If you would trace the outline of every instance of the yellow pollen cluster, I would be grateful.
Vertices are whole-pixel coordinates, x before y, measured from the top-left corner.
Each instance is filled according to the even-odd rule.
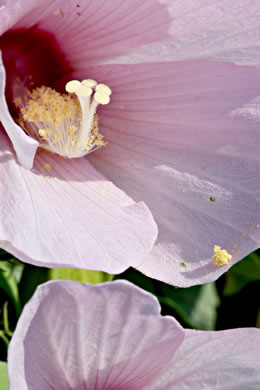
[[[222,247],[215,245],[214,248],[214,254],[212,258],[213,262],[216,266],[219,266],[228,265],[232,258],[232,255],[227,252],[226,250],[220,248]]]
[[[43,166],[45,170],[46,169],[47,171],[51,171],[52,168],[50,164],[49,163],[45,163]]]
[[[13,101],[16,107],[20,107],[18,106],[22,105],[22,101],[21,97],[16,97]]]
[[[60,127],[64,122],[66,120],[70,120],[74,121],[77,119],[81,120],[81,112],[80,105],[76,97],[71,95],[61,95],[56,91],[48,87],[43,86],[35,89],[32,92],[28,92],[29,99],[25,107],[21,109],[22,117],[23,115],[24,120],[31,122],[38,122],[47,123],[52,126],[56,128]]]
[[[27,91],[27,96],[22,98],[18,96],[14,99],[14,103],[19,109],[20,115],[16,122],[31,136],[39,141],[41,148],[68,158],[74,158],[81,157],[94,150],[107,144],[103,139],[103,135],[99,133],[98,122],[98,117],[96,113],[96,109],[99,104],[107,104],[110,100],[111,91],[109,87],[103,84],[99,84],[94,80],[88,79],[81,82],[74,80],[66,84],[66,90],[69,94],[61,94],[51,88],[44,86],[37,88],[32,91]],[[96,91],[91,102],[91,97],[94,87]]]

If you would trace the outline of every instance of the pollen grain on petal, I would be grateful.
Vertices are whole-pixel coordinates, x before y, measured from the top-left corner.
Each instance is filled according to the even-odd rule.
[[[52,168],[50,164],[49,163],[45,163],[43,166],[45,170],[50,171],[51,171]]]
[[[22,98],[18,96],[18,97],[15,98],[14,101],[13,101],[16,107],[20,107],[22,104]]]
[[[213,249],[214,250],[214,254],[212,258],[214,264],[219,267],[226,265],[228,265],[232,258],[232,255],[228,253],[225,249],[221,249],[221,247],[217,245],[215,245]]]

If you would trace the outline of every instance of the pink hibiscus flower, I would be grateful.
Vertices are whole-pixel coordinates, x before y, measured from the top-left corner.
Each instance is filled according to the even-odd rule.
[[[10,383],[10,390],[25,390],[29,389],[46,390],[77,390],[81,389],[96,390],[137,390],[206,389],[215,390],[224,389],[249,390],[258,389],[260,385],[260,330],[246,328],[215,332],[188,330],[183,329],[173,317],[160,317],[160,307],[156,298],[150,294],[125,281],[119,281],[92,286],[70,281],[53,281],[40,286],[25,308],[20,318],[9,347],[8,358],[8,367]]]
[[[64,266],[101,270],[117,274],[132,265],[150,276],[178,286],[188,286],[214,280],[236,262],[258,247],[260,230],[259,205],[259,109],[260,71],[255,65],[259,65],[259,2],[247,0],[239,3],[229,0],[216,1],[208,0],[160,0],[72,1],[27,1],[11,0],[1,8],[0,42],[3,58],[0,83],[1,100],[0,117],[7,134],[1,131],[1,213],[0,238],[1,246],[23,260],[34,264],[53,267]],[[99,141],[109,143],[83,158],[68,159],[46,153],[34,153],[40,144],[46,148],[49,129],[45,122],[38,135],[29,123],[33,116],[31,110],[24,126],[21,101],[25,107],[26,91],[45,85],[63,92],[66,82],[73,80],[91,79],[110,86],[112,93],[110,105],[97,108]],[[94,83],[90,92],[88,83],[80,100],[95,102]],[[25,132],[14,122],[7,109],[5,97],[11,114],[25,128]],[[45,89],[37,89],[31,98],[36,100]],[[69,130],[73,137],[75,126],[74,121]],[[156,223],[159,229],[159,237],[152,251],[157,235]],[[7,75],[6,94],[5,87],[5,70]],[[13,147],[20,163],[16,160]]]

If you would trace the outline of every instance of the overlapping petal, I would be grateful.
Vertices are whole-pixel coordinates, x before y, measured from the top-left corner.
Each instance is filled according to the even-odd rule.
[[[183,390],[190,389],[199,390],[203,389],[218,390],[257,390],[260,383],[260,330],[252,328],[245,329],[236,329],[224,331],[213,332],[205,331],[185,330],[185,336],[184,341],[169,364],[151,386],[145,387],[145,390],[165,390],[174,389]]]
[[[1,121],[12,143],[19,161],[25,168],[31,169],[33,165],[35,154],[39,144],[36,140],[26,135],[24,131],[21,131],[21,128],[15,123],[10,114],[7,105],[5,96],[6,78],[5,69],[2,62],[1,53],[0,51],[0,115]]]
[[[218,268],[212,263],[213,247],[219,245],[233,255],[229,267],[259,246],[259,193],[260,166],[259,155],[259,116],[260,71],[253,67],[243,67],[225,63],[192,61],[186,62],[134,65],[118,65],[102,66],[86,69],[90,78],[97,74],[112,87],[114,94],[109,110],[103,117],[103,131],[109,143],[106,149],[97,152],[89,157],[95,166],[136,200],[144,200],[152,212],[159,226],[159,237],[156,247],[140,269],[150,276],[178,286],[185,286],[212,281],[227,270],[228,266]]]
[[[220,332],[212,332],[185,330],[172,318],[159,316],[160,308],[156,299],[151,295],[125,281],[119,281],[92,286],[69,281],[54,281],[40,286],[23,311],[10,344],[8,356],[8,365],[10,381],[10,390],[45,389],[64,390],[68,389],[78,390],[84,388],[91,390],[111,389],[120,390],[146,390],[199,389],[226,390],[230,389],[245,390],[257,390],[260,382],[260,330],[247,328]]]
[[[140,389],[151,382],[172,357],[183,340],[184,332],[180,326],[173,318],[160,316],[160,308],[155,298],[150,295],[126,282],[120,281],[97,286],[84,285],[74,282],[61,282],[51,282],[39,287],[32,300],[28,303],[20,320],[10,346],[9,353],[9,360],[10,390],[26,390],[29,383],[32,389],[53,389],[58,390],[86,388],[90,390],[99,389]]]
[[[121,272],[133,264],[138,265],[146,258],[152,247],[157,235],[157,227],[150,212],[144,203],[136,203],[120,189],[115,186],[93,168],[87,159],[71,160],[43,153],[38,154],[32,171],[25,169],[18,164],[14,157],[10,143],[5,135],[1,132],[0,137],[1,142],[0,163],[1,180],[0,203],[1,224],[0,229],[0,246],[23,260],[33,264],[52,267],[63,266],[103,270],[111,273],[116,272]]]

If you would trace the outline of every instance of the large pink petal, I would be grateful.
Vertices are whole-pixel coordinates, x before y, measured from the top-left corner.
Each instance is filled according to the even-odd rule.
[[[185,286],[209,282],[216,279],[231,266],[259,246],[259,193],[260,167],[259,129],[260,122],[258,97],[260,93],[260,70],[253,67],[241,67],[227,63],[188,61],[187,62],[134,65],[115,65],[94,67],[76,75],[81,78],[84,74],[108,83],[113,91],[110,105],[102,116],[102,131],[109,143],[105,149],[92,154],[89,158],[99,170],[127,192],[135,201],[144,200],[152,212],[159,226],[159,239],[151,257],[142,265],[141,270],[150,276],[178,286]],[[213,246],[218,244],[234,256],[229,266],[218,267],[212,264]]]
[[[10,114],[8,108],[5,97],[6,76],[4,67],[2,61],[1,54],[0,50],[0,120],[6,131],[12,143],[19,161],[25,168],[31,169],[33,165],[34,158],[37,148],[39,144],[37,141],[26,135],[24,131],[15,123]]]
[[[178,350],[171,362],[157,380],[151,386],[145,387],[145,390],[166,390],[173,389],[184,390],[188,389],[197,390],[205,389],[216,390],[257,390],[260,385],[260,329],[246,328],[248,329],[239,329],[217,332],[209,332],[203,331],[185,330],[185,337],[184,341]]]
[[[53,1],[49,0],[27,0],[25,4],[18,0],[9,0],[8,5],[0,9],[1,23],[0,34],[10,28],[27,28],[37,23],[42,28],[54,33],[62,47],[75,67],[84,66],[88,63],[99,61],[119,63],[134,63],[166,61],[200,58],[225,60],[243,64],[252,64],[259,65],[260,61],[259,23],[260,7],[258,0],[244,0],[240,1],[226,0],[217,1],[207,0],[146,0],[141,2],[137,0],[116,0],[112,1],[98,0],[94,1],[88,0]]]
[[[132,52],[117,58],[112,58],[111,61],[115,63],[137,63],[159,61],[171,61],[193,59],[208,59],[230,61],[240,64],[249,64],[260,65],[260,4],[258,0],[222,0],[218,1],[206,0],[163,0],[163,3],[168,6],[168,11],[171,17],[171,24],[168,30],[169,38],[162,42],[146,45]]]
[[[1,0],[0,3],[0,7],[5,6],[8,2],[8,0]]]
[[[71,161],[57,156],[51,156],[45,153],[39,153],[32,171],[22,168],[14,159],[6,136],[0,134],[1,149],[0,154],[0,174],[1,180],[0,203],[1,216],[0,235],[0,246],[24,261],[38,265],[53,267],[62,266],[101,270],[113,273],[121,272],[131,265],[139,265],[147,256],[151,250],[157,235],[157,228],[149,211],[144,203],[134,203],[131,198],[95,170],[86,158]]]
[[[10,345],[8,359],[10,382],[10,390],[24,390],[29,387],[33,389],[78,390],[85,388],[89,390],[114,389],[121,389],[128,390],[139,389],[154,380],[163,367],[168,363],[183,340],[184,332],[180,326],[173,318],[160,316],[158,301],[151,295],[124,281],[120,281],[93,286],[89,285],[82,286],[78,283],[69,281],[55,281],[41,286],[26,306],[20,319]]]
[[[74,1],[60,2],[60,11],[63,16],[58,18],[54,16],[47,18],[40,23],[40,27],[54,33],[56,38],[71,64],[77,69],[86,66],[87,63],[105,60],[119,53],[127,53],[135,48],[151,42],[157,42],[165,39],[169,36],[168,31],[171,19],[167,6],[158,0],[115,0],[111,1],[101,0],[87,0],[83,1],[73,0]]]
[[[25,5],[19,1],[12,0],[9,5],[0,10],[0,16],[5,21],[2,27],[2,33],[11,27],[20,28],[27,28],[36,24],[42,29],[54,34],[61,48],[74,68],[78,68],[86,65],[86,63],[99,61],[117,54],[124,53],[148,43],[164,40],[169,36],[168,32],[171,18],[169,14],[167,5],[158,0],[115,0],[111,1],[101,0],[85,0],[55,1],[46,1],[31,0]],[[46,10],[42,7],[46,2]]]

